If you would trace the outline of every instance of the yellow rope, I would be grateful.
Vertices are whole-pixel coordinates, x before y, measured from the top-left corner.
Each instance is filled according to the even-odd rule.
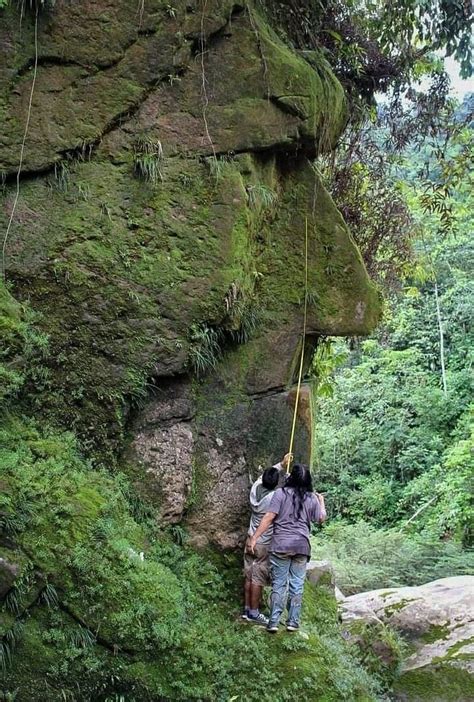
[[[306,334],[307,318],[308,281],[308,219],[306,216],[305,225],[305,276],[304,299],[303,332],[301,344],[301,352],[298,379],[296,395],[290,439],[289,450],[290,457],[287,464],[287,473],[289,473],[291,468],[292,456],[295,432],[302,378],[303,372]]]

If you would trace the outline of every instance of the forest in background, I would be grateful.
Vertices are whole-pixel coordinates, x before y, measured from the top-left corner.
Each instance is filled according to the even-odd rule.
[[[348,593],[379,587],[424,583],[437,578],[473,572],[472,533],[472,479],[474,472],[473,384],[474,244],[472,237],[473,183],[467,164],[471,161],[474,95],[469,94],[460,105],[451,105],[449,132],[446,124],[433,139],[404,147],[393,160],[393,152],[385,152],[384,177],[390,184],[389,207],[398,201],[399,209],[384,212],[384,201],[371,191],[371,173],[357,163],[357,193],[353,190],[354,206],[369,199],[365,216],[371,219],[382,216],[388,224],[392,214],[395,246],[404,226],[410,233],[409,248],[403,251],[403,264],[397,271],[387,270],[387,253],[380,247],[367,262],[387,280],[384,321],[371,338],[364,340],[332,340],[323,345],[315,359],[315,372],[321,376],[316,393],[314,457],[318,488],[327,495],[331,523],[314,539],[318,554],[334,561],[342,589]],[[383,155],[388,131],[382,127],[373,137]],[[361,228],[366,224],[362,213]]]

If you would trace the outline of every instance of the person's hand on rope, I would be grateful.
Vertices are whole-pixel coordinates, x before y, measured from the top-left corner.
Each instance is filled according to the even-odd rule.
[[[293,460],[293,454],[291,453],[287,453],[281,461],[281,464],[284,469],[288,469],[289,464],[290,466]]]

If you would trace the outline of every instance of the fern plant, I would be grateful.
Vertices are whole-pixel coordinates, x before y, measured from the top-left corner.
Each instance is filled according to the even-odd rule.
[[[81,625],[79,625],[70,633],[69,638],[70,643],[74,648],[83,649],[91,647],[95,643],[96,639],[90,630]]]
[[[239,301],[234,309],[234,315],[238,320],[239,326],[235,329],[231,329],[228,333],[232,341],[239,344],[245,344],[252,338],[261,320],[261,309],[253,299],[248,301]]]
[[[0,640],[0,669],[2,673],[5,673],[8,668],[11,664],[13,657],[13,652],[18,643],[21,638],[23,627],[23,623],[20,621],[16,621],[10,629],[4,634]]]
[[[254,296],[245,296],[238,283],[233,282],[224,299],[224,303],[226,311],[226,316],[231,325],[231,329],[226,329],[226,333],[233,342],[240,344],[246,343],[251,337],[255,331],[260,321],[261,315],[261,310]]]
[[[57,591],[52,583],[47,583],[45,587],[42,591],[40,597],[40,602],[45,604],[50,610],[57,607],[59,603],[59,599]]]
[[[54,178],[57,189],[62,193],[66,193],[68,189],[69,185],[70,169],[68,161],[62,160],[54,165]]]

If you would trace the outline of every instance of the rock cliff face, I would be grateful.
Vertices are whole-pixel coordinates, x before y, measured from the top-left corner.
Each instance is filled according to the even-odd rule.
[[[57,1],[51,9],[40,4],[35,38],[35,11],[28,8],[21,19],[15,3],[0,12],[0,169],[5,181],[0,203],[0,230],[4,235],[15,200],[15,185],[30,97],[31,113],[20,177],[20,193],[5,251],[5,273],[14,296],[34,309],[37,330],[48,335],[48,351],[30,391],[30,405],[47,421],[74,429],[89,455],[128,471],[146,501],[159,506],[162,523],[186,522],[195,543],[234,547],[241,538],[249,480],[260,466],[278,459],[287,448],[296,360],[302,342],[310,353],[321,334],[365,334],[377,321],[379,301],[346,226],[310,161],[337,141],[347,119],[343,90],[321,54],[293,50],[272,27],[271,10],[220,0],[133,3],[128,0]],[[305,228],[309,237],[309,322],[306,339],[301,339]],[[302,405],[296,455],[307,458],[310,405],[308,394]]]

